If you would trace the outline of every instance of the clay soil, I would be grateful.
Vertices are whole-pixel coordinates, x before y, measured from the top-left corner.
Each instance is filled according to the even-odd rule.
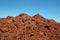
[[[60,23],[57,22],[51,19],[47,19],[38,14],[37,14],[34,16],[30,16],[26,14],[21,14],[15,17],[11,16],[7,16],[6,18],[0,18],[0,40],[60,40]]]

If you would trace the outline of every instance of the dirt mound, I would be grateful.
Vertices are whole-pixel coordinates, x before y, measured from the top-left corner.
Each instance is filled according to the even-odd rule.
[[[5,18],[0,18],[0,40],[60,40],[60,23],[55,22],[57,21],[47,19],[43,17],[38,14],[34,16],[30,16],[26,14],[20,14],[20,15],[15,17],[9,16]]]

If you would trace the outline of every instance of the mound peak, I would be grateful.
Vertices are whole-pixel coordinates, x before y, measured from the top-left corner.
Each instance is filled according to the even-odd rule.
[[[60,40],[60,23],[55,22],[57,21],[47,19],[38,14],[37,14],[34,16],[30,16],[24,13],[22,14],[21,14],[15,17],[11,16],[9,16],[6,18],[0,18],[0,40]]]

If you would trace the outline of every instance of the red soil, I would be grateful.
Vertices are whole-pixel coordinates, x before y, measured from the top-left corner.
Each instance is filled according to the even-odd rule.
[[[20,14],[20,15],[15,17],[9,16],[5,18],[0,18],[0,40],[60,40],[60,23],[55,22],[57,21],[47,19],[43,17],[38,14],[34,16],[30,16],[26,14]]]

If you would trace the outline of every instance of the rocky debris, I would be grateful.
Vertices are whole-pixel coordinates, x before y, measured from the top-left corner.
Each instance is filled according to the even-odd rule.
[[[26,14],[20,14],[20,15],[15,17],[9,16],[5,18],[0,18],[0,40],[60,40],[60,23],[55,22],[57,21],[47,19],[38,14],[34,16],[30,16]]]

